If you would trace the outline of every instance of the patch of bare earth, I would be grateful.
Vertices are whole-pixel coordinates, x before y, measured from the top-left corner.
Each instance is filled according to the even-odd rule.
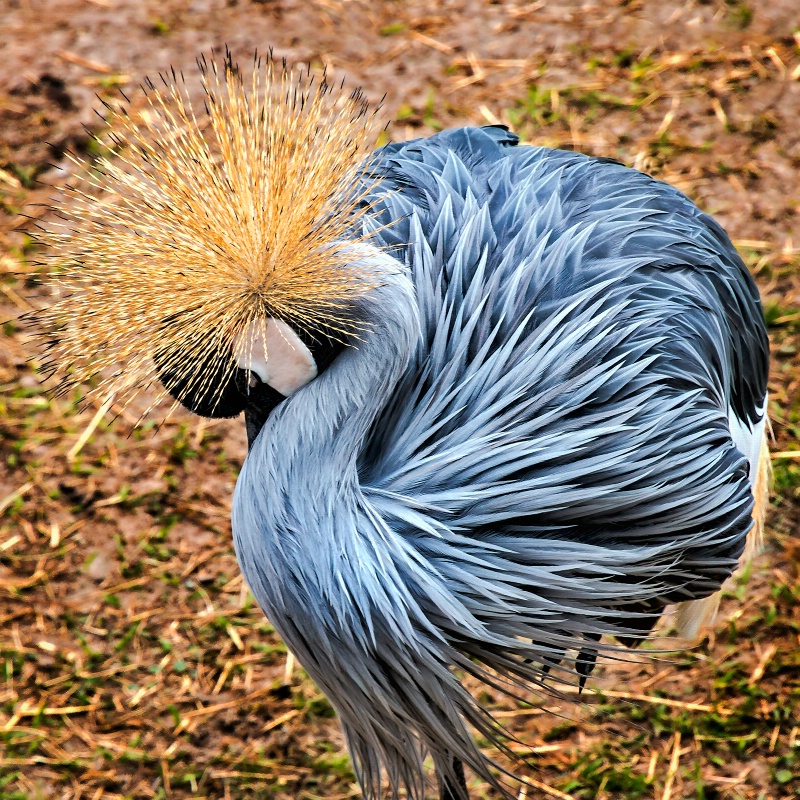
[[[26,233],[45,210],[39,205],[70,177],[64,150],[86,151],[98,93],[112,99],[118,87],[133,95],[142,77],[174,65],[190,75],[195,54],[229,44],[243,61],[256,47],[360,82],[375,101],[385,94],[390,137],[402,139],[457,125],[505,121],[531,141],[613,157],[672,181],[725,224],[760,284],[772,333],[775,492],[766,552],[730,590],[716,628],[696,649],[630,663],[606,662],[595,675],[581,705],[552,697],[526,708],[486,694],[483,699],[518,738],[527,798],[791,798],[800,795],[800,540],[796,530],[800,492],[800,355],[800,216],[800,13],[794,0],[539,2],[298,0],[227,1],[6,0],[0,19],[0,319],[8,319],[42,300],[35,254]],[[166,424],[137,424],[135,411],[53,397],[42,387],[30,334],[7,322],[0,352],[0,798],[345,798],[359,795],[331,708],[287,653],[241,583],[230,542],[229,501],[245,448],[241,422],[209,423],[178,413]],[[481,785],[472,785],[473,797],[489,796]]]

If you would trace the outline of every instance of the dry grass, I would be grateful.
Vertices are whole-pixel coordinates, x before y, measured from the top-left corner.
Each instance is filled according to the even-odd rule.
[[[358,59],[329,49],[328,58],[364,75],[381,65],[414,64],[428,76],[422,85],[376,77],[374,92],[388,91],[395,138],[424,134],[444,125],[506,121],[534,141],[614,157],[672,181],[718,217],[729,229],[761,285],[773,340],[772,414],[775,426],[775,496],[764,555],[728,590],[718,628],[694,650],[634,663],[604,664],[580,706],[565,697],[545,699],[545,709],[513,706],[487,694],[483,699],[521,740],[517,751],[534,766],[521,770],[531,781],[521,798],[735,798],[783,800],[800,794],[800,543],[796,531],[800,493],[800,293],[797,204],[800,37],[789,28],[772,31],[745,3],[661,3],[659,37],[629,21],[648,12],[642,3],[600,4],[581,11],[544,2],[473,6],[480,24],[473,30],[454,12],[416,13],[412,4],[375,3],[371,7],[320,0],[313,12],[322,32],[358,24],[365,46]],[[0,489],[0,798],[344,798],[358,795],[331,708],[300,670],[288,664],[285,649],[242,585],[231,548],[228,505],[245,446],[239,423],[209,423],[178,414],[165,424],[136,425],[136,411],[52,398],[39,383],[33,343],[24,332],[7,323],[0,352],[0,450],[5,466]],[[46,171],[44,141],[73,112],[48,117],[40,82],[26,95],[9,95],[0,117],[8,132],[0,137],[0,318],[12,316],[37,301],[38,279],[20,210],[37,215],[35,176],[60,180]],[[147,62],[117,66],[104,56],[62,50],[55,61],[103,92],[152,67]],[[166,2],[162,17],[138,35],[159,41],[187,21]],[[485,47],[479,33],[486,28],[499,46]],[[175,63],[189,63],[192,54],[175,50]]]

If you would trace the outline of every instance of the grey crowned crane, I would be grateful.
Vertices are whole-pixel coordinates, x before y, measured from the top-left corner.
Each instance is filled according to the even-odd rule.
[[[466,676],[527,700],[546,687],[548,672],[575,675],[582,685],[610,636],[628,647],[647,637],[668,604],[677,604],[676,624],[690,636],[713,616],[720,586],[758,545],[767,489],[765,442],[768,343],[757,289],[723,229],[674,188],[610,160],[527,145],[502,126],[453,130],[372,150],[376,128],[362,98],[265,60],[245,78],[229,58],[200,63],[207,112],[196,116],[181,78],[174,74],[147,88],[144,112],[109,107],[110,138],[119,153],[94,163],[94,192],[74,191],[46,239],[59,266],[57,301],[38,315],[47,328],[49,364],[71,384],[94,377],[96,391],[130,397],[155,380],[190,411],[217,418],[244,414],[249,446],[233,499],[233,535],[240,567],[259,605],[338,713],[365,798],[378,798],[383,784],[416,800],[425,794],[424,758],[431,755],[443,800],[467,800],[464,765],[507,796],[510,788],[473,741],[475,731],[503,749],[505,731],[461,683]]]

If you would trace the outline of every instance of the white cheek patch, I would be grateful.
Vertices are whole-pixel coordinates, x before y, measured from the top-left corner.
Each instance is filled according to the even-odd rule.
[[[285,396],[289,397],[317,376],[317,366],[311,352],[288,324],[273,318],[252,321],[245,330],[235,348],[237,364],[240,368],[254,372],[261,380]]]

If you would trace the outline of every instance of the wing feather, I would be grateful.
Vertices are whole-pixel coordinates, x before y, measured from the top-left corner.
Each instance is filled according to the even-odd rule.
[[[500,611],[485,603],[486,591],[502,597],[503,585],[516,597],[517,635],[526,635],[525,610],[514,587],[535,585],[536,603],[558,602],[563,640],[604,631],[631,632],[637,612],[652,620],[668,602],[704,597],[714,592],[736,564],[751,526],[753,442],[744,443],[729,423],[729,408],[747,426],[762,425],[766,380],[766,337],[757,290],[723,231],[676,190],[622,166],[561,151],[516,146],[497,129],[467,129],[389,148],[377,165],[390,192],[378,200],[377,226],[400,220],[375,234],[410,267],[416,287],[423,333],[417,356],[373,430],[360,465],[364,496],[469,598],[479,562],[493,577],[471,609],[496,621]],[[477,560],[467,570],[458,562],[468,550]]]

